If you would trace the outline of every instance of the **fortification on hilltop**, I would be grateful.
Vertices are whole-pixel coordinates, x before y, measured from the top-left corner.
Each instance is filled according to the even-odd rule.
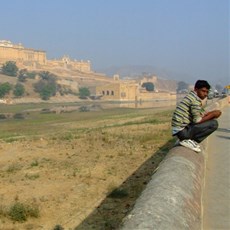
[[[22,69],[42,71],[49,71],[53,73],[58,73],[59,76],[57,80],[58,84],[77,93],[80,87],[86,87],[90,89],[91,95],[102,100],[117,101],[139,101],[164,100],[176,100],[176,95],[175,93],[177,85],[176,81],[171,80],[171,81],[158,78],[157,76],[146,76],[139,79],[129,79],[125,80],[120,78],[118,74],[114,75],[114,79],[103,74],[94,73],[91,69],[91,65],[90,61],[82,61],[72,60],[66,55],[59,59],[47,60],[46,53],[45,51],[26,48],[21,44],[14,44],[10,41],[4,40],[0,40],[0,67],[8,61],[14,61],[19,68]],[[155,87],[150,91],[143,87],[144,83],[151,84]]]
[[[0,40],[0,66],[2,66],[5,62],[9,61],[13,61],[17,63],[15,64],[21,68],[34,69],[47,69],[62,68],[72,70],[77,70],[83,72],[91,72],[91,65],[90,61],[80,61],[70,59],[67,55],[66,57],[66,55],[59,59],[47,60],[46,53],[46,51],[33,49],[31,48],[25,48],[21,43],[17,44],[13,44],[11,41],[5,40]]]

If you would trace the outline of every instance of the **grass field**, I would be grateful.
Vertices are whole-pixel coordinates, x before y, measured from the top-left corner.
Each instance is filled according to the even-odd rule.
[[[69,112],[57,113],[50,112],[48,113],[43,113],[42,111],[53,107],[49,104],[38,105],[34,104],[24,105],[0,105],[0,109],[1,113],[6,113],[23,114],[23,119],[8,119],[0,120],[1,128],[0,139],[5,140],[10,137],[15,139],[19,138],[33,136],[31,137],[49,135],[50,136],[65,132],[74,134],[81,133],[90,129],[100,129],[113,126],[125,126],[137,124],[155,124],[167,121],[171,114],[167,110],[166,112],[158,111],[161,109],[141,109],[119,108],[108,109],[90,112],[81,112],[77,110]],[[61,106],[69,106],[68,105],[58,105]]]
[[[73,104],[52,105],[43,104],[9,105],[0,105],[1,114],[22,114],[21,119],[11,117],[0,120],[0,151],[1,155],[0,170],[1,183],[0,190],[0,229],[45,229],[69,229],[116,229],[133,206],[136,199],[144,188],[159,163],[165,156],[173,144],[170,128],[170,123],[172,111],[170,108],[138,109],[124,108],[98,109],[93,111],[83,112],[78,109],[60,113],[50,112],[52,107],[66,107],[73,106]],[[14,220],[19,208],[29,215]]]

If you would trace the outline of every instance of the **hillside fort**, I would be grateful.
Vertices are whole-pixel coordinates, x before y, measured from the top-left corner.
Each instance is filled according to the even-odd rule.
[[[29,48],[25,48],[21,43],[17,44],[13,44],[11,41],[5,40],[0,40],[0,67],[8,61],[14,61],[19,68],[20,69],[26,69],[30,71],[50,71],[58,75],[57,79],[57,83],[63,87],[71,89],[72,92],[78,93],[80,87],[86,87],[90,89],[91,96],[98,98],[101,100],[114,101],[139,101],[162,100],[175,100],[176,96],[175,94],[176,82],[164,79],[161,79],[156,76],[145,76],[135,79],[120,79],[119,75],[114,75],[113,78],[103,74],[97,73],[91,70],[91,65],[90,61],[79,61],[71,59],[66,55],[59,59],[47,60],[46,51]],[[152,84],[155,88],[150,91],[143,87],[144,83]]]
[[[71,60],[68,56],[64,56],[60,59],[58,59],[48,60],[46,56],[46,52],[42,50],[38,50],[30,48],[25,48],[21,43],[17,44],[13,44],[11,41],[5,40],[0,40],[0,65],[2,65],[7,61],[15,61],[18,67],[25,67],[29,69],[36,69],[51,68],[49,69],[58,68],[64,68],[72,70],[76,70],[84,72],[90,72],[91,68],[90,61],[83,61]]]

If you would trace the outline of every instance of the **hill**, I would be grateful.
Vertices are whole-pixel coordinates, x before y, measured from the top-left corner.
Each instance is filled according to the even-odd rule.
[[[99,70],[99,71],[104,73],[109,76],[113,76],[114,74],[118,74],[121,78],[125,78],[130,77],[133,79],[145,76],[153,76],[151,75],[159,76],[159,78],[165,79],[178,81],[191,78],[192,77],[188,75],[183,73],[177,72],[163,68],[156,67],[151,65],[125,65],[123,66],[112,66],[108,68]]]
[[[49,102],[63,101],[64,102],[72,102],[80,100],[78,96],[75,96],[79,93],[79,88],[85,87],[89,89],[91,95],[95,95],[97,86],[115,82],[113,78],[101,73],[97,73],[93,72],[87,73],[60,68],[54,68],[50,69],[33,70],[38,74],[34,79],[30,78],[26,78],[26,82],[20,82],[25,87],[25,93],[23,97],[19,98],[15,98],[12,92],[6,97],[14,103],[39,102],[44,101],[40,99],[40,95],[34,91],[34,84],[40,80],[38,73],[42,71],[47,71],[52,74],[56,77],[57,84],[66,92],[64,94],[59,92],[54,97],[50,98]],[[162,79],[157,77],[155,84],[156,88],[160,91],[175,92],[177,87],[177,82],[173,80]],[[0,83],[8,82],[14,86],[18,83],[18,78],[0,74]],[[134,79],[137,83],[142,81],[140,76],[139,78],[121,79],[121,81],[125,80],[126,82],[129,80],[133,81]]]
[[[79,88],[84,87],[88,87],[92,95],[95,93],[95,89],[97,85],[105,84],[114,80],[101,74],[91,73],[85,73],[73,71],[58,69],[57,70],[53,69],[54,70],[44,70],[36,71],[36,73],[43,71],[47,71],[51,74],[56,77],[57,84],[64,89],[70,93],[64,95],[60,95],[58,92],[54,97],[50,98],[49,102],[54,102],[62,100],[68,102],[79,100],[79,97],[75,95],[79,92]],[[24,86],[25,90],[24,96],[19,98],[15,98],[12,92],[4,98],[12,101],[14,103],[38,102],[44,101],[40,99],[40,95],[34,91],[34,84],[38,82],[41,79],[37,76],[35,79],[27,78],[25,82],[20,82]],[[18,77],[14,77],[5,75],[0,73],[0,84],[7,82],[11,84],[13,87],[19,82]]]

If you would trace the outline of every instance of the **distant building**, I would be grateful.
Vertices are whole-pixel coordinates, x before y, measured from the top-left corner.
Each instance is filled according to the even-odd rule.
[[[105,100],[119,100],[123,101],[132,100],[137,100],[138,83],[123,82],[119,82],[115,81],[114,83],[105,84],[100,86],[97,86],[96,89],[96,95],[101,96],[102,99]]]
[[[176,100],[176,96],[175,92],[174,94],[169,92],[160,92],[148,91],[144,88],[141,85],[145,82],[152,82],[157,83],[157,78],[155,75],[152,79],[150,78],[147,79],[145,78],[139,81],[132,80],[126,81],[119,80],[118,81],[119,77],[118,75],[114,76],[114,82],[109,83],[98,86],[96,86],[96,95],[100,97],[102,99],[100,100],[121,101],[140,101],[161,100]]]
[[[2,66],[5,62],[9,61],[13,61],[21,68],[37,69],[48,68],[62,68],[81,71],[84,72],[90,72],[91,70],[91,66],[90,61],[80,61],[72,60],[67,56],[62,57],[64,58],[52,60],[47,60],[46,56],[46,52],[41,50],[37,50],[29,48],[25,48],[22,44],[14,44],[10,41],[6,40],[0,40],[0,66]]]
[[[5,63],[7,61],[15,61],[17,65],[33,66],[37,64],[44,65],[46,64],[46,52],[44,51],[31,49],[23,47],[22,44],[13,44],[9,41],[5,40],[0,40],[0,63],[1,65]]]
[[[91,70],[90,65],[91,67],[90,61],[80,61],[72,60],[66,55],[64,55],[61,59],[57,59],[47,60],[47,64],[46,65],[51,68],[62,68],[72,70],[77,70],[83,72],[90,72]]]

